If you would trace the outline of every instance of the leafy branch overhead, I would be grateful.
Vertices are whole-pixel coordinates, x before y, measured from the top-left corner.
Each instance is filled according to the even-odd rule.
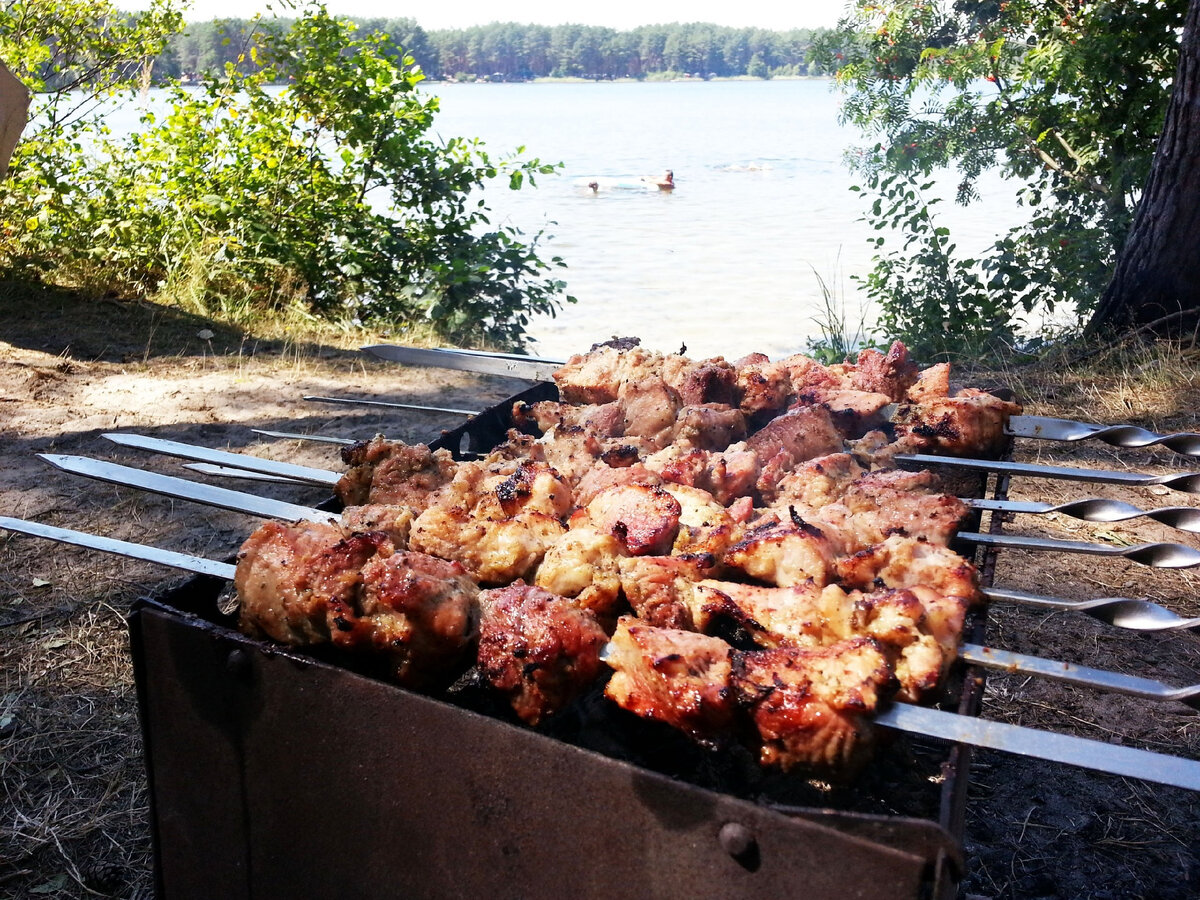
[[[845,120],[861,127],[873,141],[853,158],[869,201],[867,219],[881,228],[897,227],[900,237],[879,238],[877,264],[867,286],[901,333],[931,352],[970,352],[991,341],[1009,341],[1023,313],[1061,308],[1086,317],[1103,290],[1132,221],[1167,105],[1187,0],[1148,4],[1062,2],[1058,0],[962,0],[947,4],[918,0],[856,0],[838,32],[824,40],[826,64],[839,63]],[[949,239],[939,239],[926,192],[934,182],[946,185],[959,204],[976,201],[979,178],[987,170],[1011,179],[1019,202],[1029,210],[1028,222],[964,257]],[[882,250],[893,239],[903,246]]]
[[[315,4],[285,30],[261,29],[243,44],[244,57],[194,88],[168,83],[169,110],[161,116],[145,113],[141,130],[122,140],[108,137],[98,117],[75,117],[72,129],[44,129],[23,141],[14,157],[12,179],[0,187],[0,206],[5,222],[0,252],[10,264],[49,277],[103,278],[119,294],[177,291],[182,282],[214,309],[253,311],[300,303],[315,316],[403,326],[423,325],[453,341],[519,344],[531,315],[554,312],[562,300],[563,283],[549,275],[562,261],[537,257],[540,233],[527,238],[513,227],[492,225],[478,192],[493,178],[517,189],[556,167],[514,155],[495,159],[476,139],[456,138],[441,142],[430,135],[439,101],[416,88],[424,76],[410,57],[396,55],[383,34],[364,35]],[[163,0],[127,27],[143,29],[144,53],[151,54],[179,23]],[[120,53],[76,65],[108,66],[106,89],[133,89],[138,79]],[[44,95],[43,118],[60,123],[79,94],[56,89]],[[0,15],[5,50],[35,36],[20,31],[10,9]],[[87,21],[100,33],[110,32],[105,18]],[[75,14],[96,6],[79,0]],[[77,152],[86,140],[93,151]]]

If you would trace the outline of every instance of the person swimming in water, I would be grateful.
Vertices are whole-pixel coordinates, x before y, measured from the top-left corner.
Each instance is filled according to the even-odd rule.
[[[660,190],[673,190],[675,186],[673,178],[673,170],[667,169],[662,176],[657,179],[652,179]]]

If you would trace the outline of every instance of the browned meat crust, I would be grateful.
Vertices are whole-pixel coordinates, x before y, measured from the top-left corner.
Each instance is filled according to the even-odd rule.
[[[373,503],[409,506],[418,511],[425,509],[434,494],[452,479],[457,466],[448,450],[431,451],[425,444],[409,445],[376,437],[343,449],[342,458],[349,468],[336,485],[335,492],[345,507]]]
[[[764,764],[778,766],[786,770],[799,766],[845,770],[863,758],[871,739],[870,716],[891,679],[891,669],[881,648],[870,638],[860,637],[817,649],[790,647],[734,655],[730,684],[740,704],[747,706],[762,741],[760,759]]]
[[[606,662],[615,671],[605,690],[606,695],[623,708],[640,716],[667,723],[690,735],[700,738],[727,733],[733,724],[734,708],[730,686],[732,649],[722,640],[693,632],[652,627],[628,616],[620,619],[607,652]]]
[[[518,716],[528,724],[534,725],[563,708],[596,681],[601,671],[600,652],[608,637],[592,615],[566,599],[518,580],[510,586],[483,592],[480,596],[482,611],[478,663],[479,671],[495,689],[506,695]]]

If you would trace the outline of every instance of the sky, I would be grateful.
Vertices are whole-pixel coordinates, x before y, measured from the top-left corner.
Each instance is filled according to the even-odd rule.
[[[568,23],[605,26],[626,30],[642,25],[678,22],[707,22],[734,27],[759,27],[775,30],[834,26],[845,0],[739,0],[606,0],[600,3],[572,4],[557,0],[528,0],[516,5],[499,4],[492,0],[444,0],[420,4],[400,4],[392,0],[327,0],[326,4],[331,13],[353,17],[411,17],[427,30],[464,27],[499,21],[552,25]],[[185,17],[190,21],[204,21],[217,17],[248,17],[257,12],[293,15],[279,0],[194,0]],[[130,11],[146,7],[147,0],[126,0],[115,5]]]

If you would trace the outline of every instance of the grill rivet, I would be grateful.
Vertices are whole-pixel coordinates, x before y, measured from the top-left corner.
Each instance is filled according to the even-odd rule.
[[[226,670],[234,676],[243,678],[249,675],[251,666],[249,654],[243,649],[238,648],[229,652],[226,661]]]
[[[731,856],[736,858],[745,856],[754,849],[756,843],[753,835],[747,827],[738,822],[728,822],[719,829],[718,839],[720,846]]]

